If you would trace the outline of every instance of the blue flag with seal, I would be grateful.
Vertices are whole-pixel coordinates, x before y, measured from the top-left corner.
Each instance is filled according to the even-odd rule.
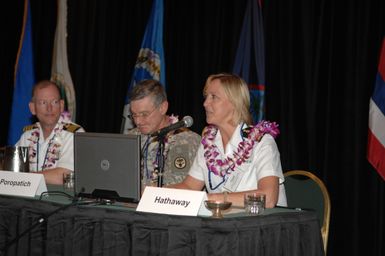
[[[17,58],[15,73],[15,81],[10,121],[9,125],[8,138],[7,144],[13,145],[17,142],[21,135],[23,130],[23,127],[31,123],[31,119],[32,115],[29,109],[29,103],[33,86],[35,82],[33,54],[32,39],[32,35],[31,14],[29,1],[25,0],[23,26],[19,48]]]
[[[239,42],[236,54],[235,61],[233,68],[233,73],[238,75],[245,80],[249,87],[251,103],[250,109],[255,123],[264,118],[264,105],[265,83],[265,53],[264,40],[263,19],[260,1],[254,0],[248,0],[244,18]]]
[[[163,0],[155,0],[153,4],[149,20],[147,24],[141,47],[137,58],[133,75],[129,85],[123,112],[123,118],[121,131],[123,134],[127,130],[133,128],[133,124],[128,117],[130,113],[129,104],[129,95],[133,87],[142,80],[147,79],[154,79],[160,81],[164,87],[165,85],[165,66],[163,44],[163,17],[164,15]]]

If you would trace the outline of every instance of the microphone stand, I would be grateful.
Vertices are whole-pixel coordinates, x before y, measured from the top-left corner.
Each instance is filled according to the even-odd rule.
[[[157,177],[157,185],[158,187],[162,187],[163,185],[163,181],[164,163],[164,159],[165,137],[166,134],[162,134],[158,135],[159,146],[158,153],[159,151],[159,155],[157,159],[158,170]]]

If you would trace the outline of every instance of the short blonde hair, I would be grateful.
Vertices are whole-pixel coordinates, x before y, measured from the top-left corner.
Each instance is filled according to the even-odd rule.
[[[243,79],[238,76],[233,74],[223,73],[216,74],[210,75],[206,81],[203,91],[204,95],[206,94],[207,88],[210,83],[214,80],[218,79],[226,95],[229,100],[233,105],[235,109],[234,121],[236,125],[242,122],[252,126],[253,122],[252,117],[250,113],[250,97],[249,90],[247,84]]]

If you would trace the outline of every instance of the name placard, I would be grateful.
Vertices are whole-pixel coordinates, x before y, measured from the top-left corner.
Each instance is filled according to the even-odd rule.
[[[139,203],[136,210],[138,211],[147,212],[166,214],[174,215],[195,216],[199,215],[202,216],[211,216],[212,214],[204,205],[204,200],[207,200],[207,196],[205,192],[201,191],[197,191],[178,189],[165,188],[153,187],[146,187]]]
[[[0,194],[9,195],[21,196],[30,197],[34,197],[35,195],[39,195],[43,192],[47,191],[45,180],[43,174],[35,173],[26,173],[6,171],[0,171]]]

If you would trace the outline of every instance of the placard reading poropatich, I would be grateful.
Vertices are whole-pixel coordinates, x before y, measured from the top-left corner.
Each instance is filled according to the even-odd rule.
[[[30,197],[35,197],[35,195],[39,195],[47,190],[45,180],[43,174],[37,173],[26,173],[6,171],[0,171],[0,194],[7,195],[21,196]]]

